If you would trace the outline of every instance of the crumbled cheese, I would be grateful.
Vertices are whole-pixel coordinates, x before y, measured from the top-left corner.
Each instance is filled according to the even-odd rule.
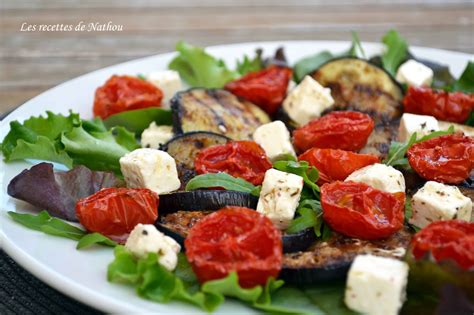
[[[165,235],[161,232],[157,230],[155,226],[150,224],[137,224],[130,234],[124,247],[137,258],[146,258],[149,253],[154,253],[158,254],[158,262],[168,270],[171,271],[175,269],[177,265],[178,259],[177,254],[181,251],[181,246],[172,238]]]
[[[166,152],[159,150],[147,148],[141,148],[133,151],[127,154],[120,159],[121,170],[128,188],[147,188],[159,194],[168,193],[177,190],[181,185],[178,176],[175,160]]]
[[[351,181],[364,183],[377,189],[385,192],[394,193],[401,192],[405,192],[405,181],[404,177],[402,173],[391,166],[388,166],[384,164],[377,163],[375,164],[369,165],[358,170],[357,170],[348,176],[345,181]]]
[[[256,129],[253,135],[254,141],[260,145],[264,150],[266,154],[271,161],[274,161],[286,155],[290,155],[296,157],[296,155],[290,139],[290,134],[284,123],[280,121],[276,121],[262,125]]]
[[[417,87],[424,86],[430,86],[433,80],[434,73],[432,69],[412,59],[410,59],[401,65],[398,69],[396,76],[396,80],[402,83]]]
[[[411,202],[412,208],[412,216],[409,220],[410,223],[420,228],[423,228],[432,222],[442,220],[446,220],[455,219],[467,221],[471,221],[472,205],[472,200],[462,194],[458,188],[433,181],[429,181],[413,195]]]
[[[178,92],[182,90],[183,86],[178,72],[171,70],[164,70],[166,71],[151,72],[146,76],[147,80],[159,88],[163,93],[163,98],[162,103],[164,108],[168,108],[170,99]]]
[[[141,143],[142,147],[147,148],[153,148],[157,149],[163,144],[170,140],[174,135],[173,131],[171,126],[167,126],[165,125],[159,126],[154,122],[152,122],[147,129],[144,130],[141,135]]]
[[[404,113],[400,121],[399,129],[398,138],[400,142],[408,142],[413,133],[417,132],[417,137],[418,139],[425,135],[429,134],[432,132],[440,130],[437,119],[432,116],[421,115],[417,115],[408,113]]]

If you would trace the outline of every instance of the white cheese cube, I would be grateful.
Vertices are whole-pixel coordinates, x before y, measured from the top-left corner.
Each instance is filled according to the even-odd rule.
[[[432,116],[422,115],[417,115],[408,113],[404,113],[401,118],[399,128],[398,138],[400,142],[408,142],[413,133],[417,132],[417,137],[418,139],[434,131],[440,130],[437,119]]]
[[[299,125],[303,125],[307,123],[311,120],[320,117],[322,112],[330,107],[334,104],[334,100],[331,95],[331,90],[322,86],[310,76],[305,76],[301,83],[291,90],[283,102],[283,108],[292,120]]]
[[[398,69],[396,76],[396,80],[402,83],[417,87],[424,86],[430,86],[433,80],[434,73],[432,69],[412,59],[410,59],[401,65]]]
[[[153,148],[158,149],[160,145],[165,143],[172,138],[174,134],[171,126],[164,126],[166,125],[159,126],[154,122],[152,122],[147,129],[144,130],[141,135],[141,143],[142,147],[147,148]]]
[[[435,221],[455,219],[467,221],[471,221],[472,203],[471,199],[463,195],[457,187],[447,185],[433,181],[429,181],[413,195],[411,202],[413,212],[409,222],[417,227],[422,228]]]
[[[253,135],[254,141],[260,145],[264,150],[266,154],[271,161],[274,161],[283,156],[288,154],[296,157],[296,155],[290,139],[290,134],[284,123],[280,121],[275,121],[260,126],[256,129]]]
[[[178,176],[175,160],[166,152],[148,148],[141,148],[133,151],[127,154],[120,159],[121,170],[128,188],[147,188],[159,194],[169,193],[178,189],[181,185]]]
[[[385,192],[392,193],[405,192],[405,180],[403,174],[399,171],[392,167],[384,164],[377,163],[375,164],[369,165],[358,170],[357,170],[348,176],[345,181],[349,181],[358,182],[364,183],[377,189]]]
[[[287,89],[287,93],[288,93],[297,86],[296,82],[292,80],[291,79],[288,83]]]
[[[344,300],[346,305],[353,310],[364,314],[373,315],[396,315],[401,308],[406,298],[406,287],[409,267],[407,263],[391,258],[379,257],[371,255],[360,255],[355,258],[352,264],[349,271],[346,284],[345,296]]]
[[[286,229],[293,218],[300,199],[303,186],[303,178],[299,176],[274,169],[270,169],[266,171],[259,198],[257,209],[258,212],[268,217],[274,224],[278,228],[282,230]]]
[[[147,81],[148,81],[158,87],[163,93],[163,98],[162,103],[164,108],[168,108],[170,99],[178,92],[183,89],[183,85],[178,72],[171,70],[166,70],[164,71],[152,72],[146,75]]]
[[[125,244],[125,248],[137,258],[146,258],[149,253],[154,253],[158,254],[158,263],[165,267],[167,270],[171,271],[175,269],[177,265],[178,259],[177,254],[181,251],[181,246],[172,238],[165,235],[161,232],[157,230],[155,226],[150,224],[137,224],[130,234]]]

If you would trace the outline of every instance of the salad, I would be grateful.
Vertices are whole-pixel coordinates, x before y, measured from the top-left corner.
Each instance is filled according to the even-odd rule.
[[[52,113],[10,123],[10,130],[0,145],[4,161],[28,160],[36,163],[10,180],[7,192],[11,197],[25,201],[39,209],[37,214],[9,212],[10,218],[30,229],[76,241],[78,250],[92,246],[110,246],[115,254],[105,276],[109,282],[134,287],[140,297],[164,304],[177,299],[212,313],[227,299],[234,299],[263,312],[279,314],[395,314],[432,313],[444,309],[471,310],[474,297],[474,229],[472,203],[474,196],[474,63],[469,62],[460,78],[454,78],[445,65],[412,54],[405,39],[392,29],[381,38],[385,48],[381,55],[367,57],[356,33],[349,48],[342,52],[319,51],[290,65],[282,48],[270,55],[258,48],[253,56],[243,56],[233,68],[198,47],[180,41],[168,70],[141,74],[115,74],[98,87],[90,106],[94,119],[86,119],[71,111],[68,115]]]

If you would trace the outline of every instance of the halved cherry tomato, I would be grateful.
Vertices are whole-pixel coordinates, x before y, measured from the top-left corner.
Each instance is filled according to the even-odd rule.
[[[292,71],[290,68],[274,66],[269,66],[271,67],[255,72],[251,72],[239,79],[228,83],[225,86],[226,89],[235,95],[246,99],[260,107],[269,114],[275,113],[282,103],[287,91],[288,84],[292,76]]]
[[[413,236],[411,243],[412,253],[416,259],[422,259],[429,251],[437,261],[449,259],[453,259],[462,268],[467,270],[474,267],[474,223],[456,220],[450,220],[448,221],[438,221],[430,224]]]
[[[125,242],[129,234],[137,224],[152,224],[157,220],[159,199],[158,195],[148,189],[110,188],[105,188],[88,197],[79,200],[76,205],[76,214],[81,224],[90,232],[98,232],[121,243]]]
[[[247,288],[253,287],[257,285],[265,285],[269,277],[277,277],[281,268],[282,260],[282,248],[281,233],[268,218],[253,210],[241,207],[226,207],[205,217],[192,227],[185,241],[186,255],[197,277],[201,283],[211,280],[223,278],[233,271],[237,272],[241,286]]]
[[[428,180],[432,180],[445,183],[454,184],[460,183],[467,178],[468,178],[474,166],[474,138],[456,134],[438,137],[415,144],[408,149],[407,154],[410,166],[422,177]]]
[[[323,210],[323,217],[325,221],[331,228],[340,233],[348,236],[363,239],[376,239],[385,238],[389,236],[402,228],[404,217],[404,202],[394,194],[383,192],[363,183],[337,181],[332,183],[321,186],[321,202]]]
[[[222,145],[217,145],[209,147],[199,152],[195,159],[195,171],[199,174],[225,172],[235,177],[244,179],[255,185],[260,185],[263,181],[264,176],[266,171],[273,166],[267,157],[264,150],[256,143],[252,141],[235,141]]]
[[[163,96],[162,91],[154,85],[144,80],[130,76],[120,76],[114,75],[108,79],[104,85],[98,88],[95,93],[94,108],[93,107],[94,116],[98,116],[104,119],[113,114],[129,110],[139,109],[151,107],[160,107]]]
[[[298,159],[306,161],[311,165],[318,169],[319,173],[318,185],[339,180],[343,180],[355,171],[363,167],[379,162],[379,158],[377,156],[369,154],[360,154],[348,151],[333,149],[325,149],[313,148],[308,150],[299,156]]]
[[[409,87],[403,101],[405,112],[424,115],[431,115],[438,119],[448,121],[459,123],[463,123],[468,119],[469,115],[474,109],[474,94],[467,94],[459,92],[454,92],[450,93],[445,91],[435,90],[425,87]]]
[[[366,144],[368,138],[374,127],[374,122],[370,116],[363,113],[351,111],[334,111],[318,119],[310,121],[309,123],[295,130],[293,134],[293,141],[296,148],[300,151],[305,151],[313,147],[338,149],[350,151],[356,151],[362,149]]]

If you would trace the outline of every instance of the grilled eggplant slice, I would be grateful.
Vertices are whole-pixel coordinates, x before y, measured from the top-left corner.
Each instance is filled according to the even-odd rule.
[[[174,131],[178,134],[193,131],[209,131],[227,136],[234,140],[244,140],[251,139],[254,131],[260,125],[270,122],[268,115],[253,103],[238,98],[228,91],[220,89],[211,89],[195,88],[183,92],[177,93],[171,101],[171,107],[173,115],[173,121]]]
[[[344,279],[353,260],[358,254],[371,254],[381,256],[397,258],[402,258],[404,255],[411,239],[411,234],[408,229],[402,229],[386,239],[373,241],[362,240],[346,237],[337,233],[333,232],[329,240],[316,242],[308,251],[284,254],[282,270],[280,277],[289,283],[300,285],[311,284],[327,281],[339,280]]]
[[[224,144],[231,140],[230,139],[222,135],[210,132],[201,132],[191,132],[182,134],[175,137],[163,145],[161,149],[166,151],[175,159],[180,180],[182,184],[182,188],[184,188],[189,180],[196,176],[194,164],[195,157],[201,150],[211,146]]]
[[[384,159],[387,155],[390,147],[391,142],[397,140],[398,132],[399,120],[397,119],[388,123],[384,123],[376,125],[369,137],[366,146],[359,152],[366,154],[374,154]]]
[[[400,117],[402,113],[402,107],[403,91],[400,85],[383,69],[365,60],[354,58],[343,57],[345,58],[334,59],[322,65],[319,69],[312,73],[312,77],[322,85],[331,88],[332,95],[335,101],[334,109],[341,110],[356,110],[370,114],[374,119],[376,124],[389,122]]]

